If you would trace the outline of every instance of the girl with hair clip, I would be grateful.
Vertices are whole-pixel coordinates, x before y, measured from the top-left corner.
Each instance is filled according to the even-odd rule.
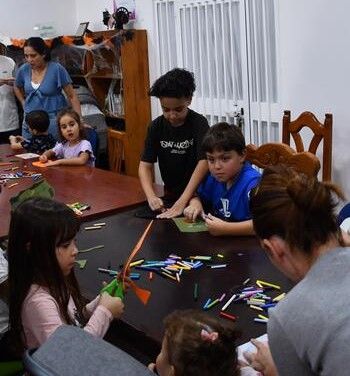
[[[12,215],[10,225],[8,249],[9,273],[9,318],[11,335],[15,352],[20,355],[24,350],[39,347],[60,326],[64,324],[80,326],[89,333],[99,337],[104,336],[113,318],[120,318],[124,306],[120,298],[112,297],[105,293],[96,297],[91,303],[87,304],[81,294],[73,269],[78,251],[74,239],[79,229],[80,223],[73,211],[64,204],[45,198],[31,198],[19,205]]]
[[[350,331],[350,307],[348,298],[350,282],[350,250],[343,247],[343,240],[337,224],[334,209],[337,204],[335,198],[343,198],[341,191],[331,183],[324,183],[285,167],[277,166],[265,170],[259,186],[251,198],[251,210],[255,232],[272,263],[288,277],[298,283],[275,308],[269,311],[269,320],[267,329],[269,341],[269,346],[253,341],[258,350],[256,354],[248,357],[251,365],[266,376],[275,375],[285,376],[324,375],[343,375],[348,374],[350,367],[349,347]]]
[[[165,332],[162,343],[162,349],[156,360],[156,364],[152,363],[147,367],[151,370],[161,376],[243,376],[256,375],[256,372],[250,367],[245,367],[239,368],[235,346],[235,341],[237,337],[237,332],[228,324],[203,312],[192,310],[178,311],[174,312],[167,316],[164,322],[165,326]]]
[[[48,166],[63,165],[84,165],[86,164],[93,167],[95,162],[95,158],[93,152],[92,147],[89,141],[85,139],[84,127],[81,121],[79,114],[75,111],[71,109],[61,110],[57,117],[57,120],[61,142],[57,143],[54,148],[46,151],[40,156],[39,160]],[[51,160],[51,158],[58,158],[55,160]]]

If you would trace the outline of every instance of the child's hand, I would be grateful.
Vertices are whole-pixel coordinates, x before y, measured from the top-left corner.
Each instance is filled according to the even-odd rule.
[[[23,142],[25,140],[24,137],[23,137],[19,135],[17,136],[15,136],[16,143],[17,142]]]
[[[108,293],[104,292],[101,296],[99,304],[103,306],[109,310],[114,318],[119,318],[122,314],[124,311],[124,305],[122,301],[119,297],[113,297],[108,294]]]
[[[199,199],[192,199],[189,206],[186,207],[183,212],[185,217],[189,220],[193,222],[197,219],[197,217],[201,215],[203,212],[203,208],[201,203]]]
[[[148,203],[151,209],[151,210],[155,211],[159,210],[163,210],[164,208],[164,204],[161,198],[160,198],[156,196],[151,196],[153,197],[148,198]]]
[[[49,162],[48,161],[48,159],[46,155],[44,154],[43,154],[39,157],[39,161],[43,163]]]
[[[267,376],[277,376],[278,374],[277,370],[272,357],[268,344],[259,341],[253,338],[251,341],[257,349],[257,353],[244,352],[244,356],[248,362],[251,367]]]
[[[224,235],[227,233],[224,231],[227,224],[228,223],[214,216],[209,213],[204,219],[207,225],[209,233],[214,236],[219,236]]]

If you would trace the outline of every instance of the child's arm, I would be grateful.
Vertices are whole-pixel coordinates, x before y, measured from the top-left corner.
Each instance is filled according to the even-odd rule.
[[[198,216],[203,214],[203,207],[201,202],[199,198],[197,197],[195,197],[191,199],[189,203],[189,206],[186,207],[183,212],[185,217],[191,221],[194,222]]]
[[[192,174],[191,178],[182,194],[172,207],[167,210],[163,213],[157,216],[157,218],[172,218],[182,214],[187,204],[193,196],[197,188],[203,179],[206,175],[208,171],[208,165],[207,160],[200,160],[197,164],[196,168]]]
[[[24,139],[22,136],[16,136],[10,135],[9,138],[11,149],[16,150],[22,149],[23,147],[21,143],[22,141],[23,143]]]
[[[140,161],[139,168],[139,176],[140,182],[147,199],[148,203],[150,207],[153,211],[157,210],[161,210],[164,206],[162,199],[157,196],[153,188],[153,170],[154,166],[153,163],[146,162]]]
[[[88,161],[90,157],[89,153],[87,152],[81,152],[78,157],[71,158],[67,159],[68,158],[58,159],[54,161],[49,160],[46,165],[48,166],[63,165],[72,166],[76,166],[85,165]]]
[[[210,214],[208,214],[205,219],[206,225],[207,223],[209,233],[214,236],[243,236],[254,235],[253,225],[252,220],[248,220],[240,222],[227,222],[220,219]]]

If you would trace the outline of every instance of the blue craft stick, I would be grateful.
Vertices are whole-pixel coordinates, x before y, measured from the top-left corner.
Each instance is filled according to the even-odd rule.
[[[266,304],[262,306],[261,307],[261,308],[266,309],[273,307],[277,306],[276,305],[276,303],[268,303],[270,304]]]
[[[139,280],[140,279],[140,275],[131,275],[128,277],[132,280]]]
[[[210,304],[211,300],[210,297],[206,302],[203,307],[203,309],[207,309],[205,308]]]
[[[159,268],[154,267],[150,267],[141,265],[140,266],[136,266],[135,269],[145,270],[150,271],[159,271]]]

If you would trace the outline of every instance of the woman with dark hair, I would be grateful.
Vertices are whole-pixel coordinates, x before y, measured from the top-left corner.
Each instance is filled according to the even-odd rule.
[[[343,240],[337,224],[334,209],[336,205],[336,197],[343,198],[341,191],[331,183],[320,182],[315,178],[311,178],[282,166],[265,169],[260,184],[250,200],[254,229],[261,243],[272,263],[287,276],[297,284],[277,306],[269,311],[269,320],[267,329],[269,340],[269,348],[255,341],[258,350],[257,354],[250,357],[251,365],[266,376],[277,375],[283,376],[324,375],[343,375],[348,374],[350,367],[349,347],[350,331],[350,307],[348,297],[350,282],[350,249],[343,247]]]
[[[81,116],[80,103],[72,85],[72,81],[68,73],[64,67],[58,63],[50,60],[50,51],[42,38],[36,37],[32,37],[26,40],[24,47],[24,54],[26,61],[17,71],[14,89],[17,97],[23,107],[25,114],[35,110],[44,110],[49,114],[50,120],[49,132],[58,140],[58,130],[56,122],[57,113],[61,110],[68,107],[68,103],[62,91],[65,93],[70,102],[73,109]],[[27,124],[24,121],[22,131],[22,136],[27,139],[31,137]]]

